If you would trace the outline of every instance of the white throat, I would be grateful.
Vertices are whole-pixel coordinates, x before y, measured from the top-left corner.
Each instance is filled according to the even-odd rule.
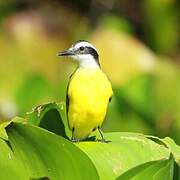
[[[73,56],[71,57],[78,61],[79,65],[79,67],[84,68],[100,68],[98,63],[94,58],[92,55],[86,54],[88,55],[79,55]]]

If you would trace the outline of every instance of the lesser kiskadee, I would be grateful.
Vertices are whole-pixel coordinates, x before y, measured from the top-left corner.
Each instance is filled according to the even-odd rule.
[[[97,50],[93,45],[86,41],[82,40],[76,42],[67,50],[63,52],[58,53],[58,56],[68,56],[78,61],[78,67],[75,72],[71,75],[68,86],[67,91],[66,101],[67,109],[67,117],[70,129],[72,130],[72,140],[73,142],[81,140],[86,138],[93,131],[97,129],[100,133],[102,142],[106,142],[101,131],[101,126],[105,118],[108,105],[113,93],[112,89],[111,84],[104,72],[101,69],[99,61],[99,56]]]

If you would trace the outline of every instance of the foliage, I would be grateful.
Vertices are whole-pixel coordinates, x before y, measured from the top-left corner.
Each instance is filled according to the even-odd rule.
[[[85,141],[73,144],[68,140],[70,137],[70,133],[67,127],[67,123],[65,113],[66,109],[64,103],[51,103],[36,107],[25,119],[17,117],[10,122],[1,125],[0,134],[0,148],[2,153],[0,153],[0,179],[37,179],[39,178],[54,179],[129,179],[133,177],[135,179],[141,179],[145,177],[158,179],[171,179],[176,176],[178,176],[178,171],[174,171],[174,163],[180,164],[180,147],[175,144],[170,138],[162,139],[156,137],[142,135],[144,134],[119,132],[115,133],[105,133],[105,138],[112,142],[107,143],[103,143],[96,141],[99,137],[95,132],[90,138]]]
[[[180,144],[180,99],[178,95],[180,90],[179,51],[179,43],[180,37],[178,32],[179,2],[175,0],[161,1],[163,0],[148,0],[135,2],[130,0],[124,1],[108,1],[108,3],[96,1],[98,5],[89,1],[81,1],[75,2],[71,0],[67,1],[61,0],[54,3],[50,1],[43,2],[30,1],[32,2],[24,2],[8,0],[0,2],[0,45],[1,49],[0,84],[0,123],[5,120],[9,120],[15,116],[24,116],[32,107],[49,102],[65,100],[65,94],[68,78],[77,66],[67,59],[58,59],[56,53],[69,47],[72,42],[78,39],[87,39],[97,47],[99,54],[101,66],[112,82],[114,93],[114,97],[110,106],[107,119],[112,119],[106,121],[103,127],[104,131],[127,131],[140,132],[155,135],[160,137],[169,136],[174,139],[176,143]],[[74,8],[78,10],[74,14]]]

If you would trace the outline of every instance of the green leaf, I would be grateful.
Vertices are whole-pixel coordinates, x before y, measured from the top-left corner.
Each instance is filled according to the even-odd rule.
[[[173,178],[173,166],[174,162],[172,157],[168,159],[166,159],[160,160],[147,162],[147,163],[142,164],[131,169],[126,172],[118,177],[117,180],[130,180],[128,179],[135,180],[140,180],[144,179],[155,180],[162,180],[160,179],[172,180]]]
[[[147,135],[149,136],[145,136],[148,138],[159,144],[162,144],[168,148],[169,148],[174,157],[177,164],[180,165],[180,146],[177,145],[174,141],[174,140],[168,137],[166,137],[163,139],[159,138],[155,136],[153,136]]]
[[[32,112],[28,113],[28,114],[27,118],[29,123],[43,128],[47,130],[62,136],[66,138],[69,138],[71,135],[71,131],[70,131],[67,123],[66,112],[66,107],[64,102],[60,102],[62,103],[52,103],[36,106],[38,107],[34,108]]]
[[[8,136],[5,129],[8,125],[10,125],[12,121],[7,121],[1,124],[0,125],[0,138],[1,138],[8,141]],[[15,117],[13,120],[13,122],[23,122],[21,123],[28,122],[26,120],[20,117]]]
[[[23,180],[26,179],[57,179],[99,179],[96,170],[94,166],[88,157],[78,148],[70,142],[62,137],[42,129],[38,127],[27,124],[24,124],[16,122],[11,122],[6,128],[6,132],[8,136],[8,141],[0,139],[0,180],[13,179]],[[81,170],[85,168],[85,171]]]
[[[92,142],[87,142],[75,143],[79,148],[87,154],[97,168],[101,180],[102,179],[114,179],[130,169],[150,161],[155,161],[169,158],[170,150],[163,145],[158,144],[155,142],[147,138],[143,134],[120,132],[118,133],[106,133],[105,136],[106,139],[113,142],[108,143]]]
[[[105,144],[99,142],[87,141],[96,139],[91,137],[87,140],[79,143],[75,143],[92,161],[97,169],[101,179],[115,179],[120,175],[131,169],[149,162],[159,161],[163,159],[167,159],[171,151],[168,145],[161,139],[157,137],[151,136],[146,136],[142,134],[132,133],[107,133],[105,135],[107,139],[112,141],[111,143]],[[67,138],[67,135],[69,138],[71,133],[67,124],[65,103],[58,103],[60,104],[53,103],[37,106],[28,116],[28,122],[35,125],[39,126],[64,137]],[[97,136],[97,131],[91,135]]]
[[[175,159],[177,164],[180,166],[180,146],[177,145],[174,141],[174,140],[168,137],[165,138],[161,140],[165,143],[166,143],[167,146],[171,151]]]

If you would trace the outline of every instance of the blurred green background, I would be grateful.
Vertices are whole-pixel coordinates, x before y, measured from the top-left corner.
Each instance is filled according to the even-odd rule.
[[[87,40],[94,44],[99,50],[101,66],[112,82],[114,91],[114,96],[109,108],[106,121],[103,126],[104,131],[131,131],[154,135],[161,137],[168,136],[172,137],[180,145],[180,1],[176,0],[144,0],[140,1],[132,0],[92,0],[88,1],[80,0],[46,0],[42,1],[32,0],[0,0],[0,118],[1,122],[8,120],[17,115],[24,116],[36,106],[43,103],[64,101],[66,94],[66,87],[68,82],[68,78],[78,64],[68,59],[57,58],[56,53],[69,47],[75,41],[81,39]]]

